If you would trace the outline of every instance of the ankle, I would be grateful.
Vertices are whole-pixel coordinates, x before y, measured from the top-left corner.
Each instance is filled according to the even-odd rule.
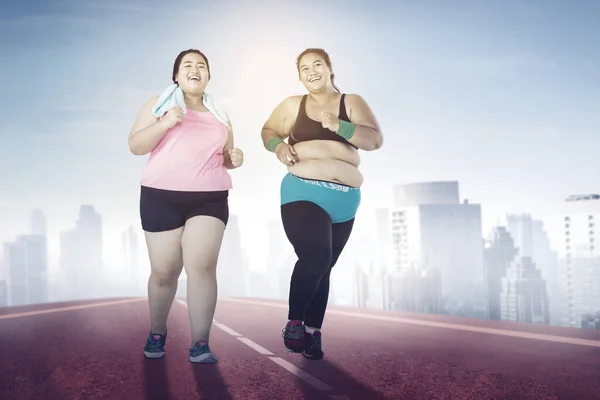
[[[164,327],[151,327],[150,331],[151,331],[152,334],[159,334],[164,336],[166,334],[167,330],[166,326],[162,326]]]
[[[319,328],[315,328],[307,326],[305,326],[305,331],[308,333],[313,334],[315,332],[320,330]]]

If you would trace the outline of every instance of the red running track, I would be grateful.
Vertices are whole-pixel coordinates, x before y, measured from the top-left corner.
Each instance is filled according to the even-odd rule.
[[[157,399],[400,399],[414,400],[453,399],[459,400],[514,399],[598,399],[600,395],[600,332],[448,317],[330,307],[323,329],[324,360],[307,361],[300,355],[287,353],[282,346],[281,330],[286,320],[286,306],[282,302],[238,299],[220,299],[211,338],[211,347],[221,360],[215,365],[196,365],[188,362],[187,351],[190,339],[186,305],[179,299],[172,307],[165,358],[158,360],[145,360],[142,351],[148,329],[148,312],[146,299],[109,299],[0,309],[0,399],[17,400],[108,399],[112,400]]]

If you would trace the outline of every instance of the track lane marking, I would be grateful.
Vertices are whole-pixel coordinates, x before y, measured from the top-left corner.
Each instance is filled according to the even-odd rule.
[[[321,391],[328,392],[335,391],[334,388],[330,386],[280,357],[276,357],[272,352],[259,345],[253,341],[241,335],[234,330],[218,321],[213,319],[213,324],[225,332],[237,338],[241,342],[245,344],[260,354],[269,356],[267,358],[286,370],[304,381],[316,389]],[[336,394],[335,393],[328,396],[332,399],[341,400],[351,400],[348,396]],[[187,304],[184,300],[177,299],[176,301],[187,308]]]
[[[147,300],[143,298],[138,298],[134,299],[130,299],[113,301],[81,305],[73,306],[60,307],[56,308],[33,311],[1,315],[0,316],[0,320],[5,319],[19,318],[38,315],[77,310],[108,306],[127,303],[135,302],[145,300]]]
[[[459,330],[473,332],[520,338],[578,345],[593,347],[600,347],[600,341],[596,340],[558,336],[547,334],[540,334],[516,331],[494,328],[488,328],[465,325],[406,318],[364,314],[335,310],[328,310],[327,313],[344,316],[374,320],[425,326],[438,328]],[[248,300],[225,298],[220,299],[220,301],[226,301],[283,308],[287,308],[287,305],[277,304],[252,300]]]

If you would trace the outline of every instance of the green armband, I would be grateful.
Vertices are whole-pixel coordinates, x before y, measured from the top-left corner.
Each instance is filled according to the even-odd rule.
[[[281,143],[285,142],[279,137],[274,137],[268,140],[267,147],[269,151],[274,152],[276,147]]]
[[[355,125],[352,123],[342,120],[340,120],[339,125],[339,127],[336,133],[340,136],[347,140],[350,140],[353,136],[355,129]]]

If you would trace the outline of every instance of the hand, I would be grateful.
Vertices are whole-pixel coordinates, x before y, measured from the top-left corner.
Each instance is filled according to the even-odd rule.
[[[236,148],[233,148],[228,150],[228,151],[232,166],[235,168],[242,166],[243,162],[243,153],[240,149]]]
[[[275,149],[275,153],[280,162],[289,167],[293,165],[299,161],[297,154],[293,147],[283,141],[282,143],[278,144]]]
[[[168,127],[168,128],[172,128],[173,127],[178,123],[182,122],[184,119],[184,115],[183,111],[180,107],[176,106],[171,108],[170,108],[165,115],[166,116],[162,119],[165,120]]]
[[[340,122],[340,120],[335,114],[327,112],[322,112],[321,115],[321,121],[323,128],[328,129],[336,133],[339,128]]]

